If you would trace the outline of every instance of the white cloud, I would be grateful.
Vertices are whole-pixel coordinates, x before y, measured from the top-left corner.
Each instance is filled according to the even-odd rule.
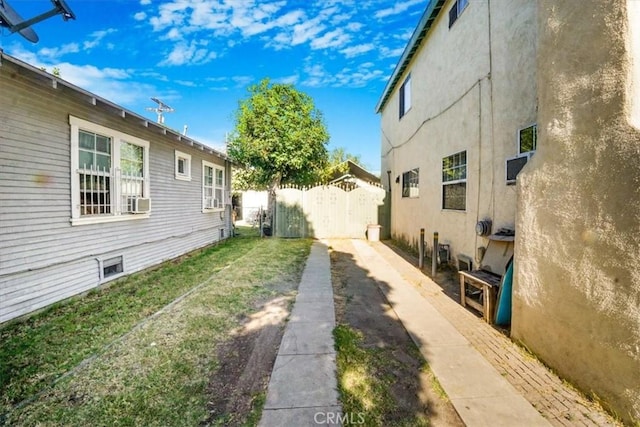
[[[171,3],[162,3],[158,10],[159,11],[159,15],[150,18],[149,22],[152,26],[154,31],[160,31],[171,26],[180,26],[184,24],[186,19],[186,11],[190,4],[183,0],[178,0]]]
[[[236,85],[236,87],[244,87],[248,85],[254,81],[254,77],[250,76],[235,76],[231,78]]]
[[[323,31],[327,26],[320,24],[320,20],[316,19],[314,20],[310,20],[294,26],[293,30],[293,34],[291,38],[291,45],[297,45],[302,44],[314,39],[316,35]]]
[[[88,50],[92,49],[100,44],[101,42],[107,35],[112,34],[117,32],[117,29],[111,28],[106,30],[96,31],[89,35],[89,39],[84,42],[83,45],[84,50]]]
[[[147,18],[147,14],[144,12],[138,12],[133,15],[134,19],[138,21],[143,21]]]
[[[173,27],[169,31],[165,36],[161,37],[162,40],[181,40],[183,37],[178,28]]]
[[[222,82],[227,80],[227,77],[221,76],[219,77],[208,77],[204,80],[211,82]]]
[[[140,0],[140,5],[149,5],[151,4],[151,0]]]
[[[183,41],[174,45],[173,49],[159,65],[185,65],[183,64],[197,65],[206,63],[216,58],[217,54],[202,47],[203,43],[195,41],[188,43]]]
[[[249,40],[259,41],[266,48],[274,50],[290,49],[311,51],[312,61],[321,62],[358,58],[369,61],[376,56],[380,70],[385,68],[387,60],[397,58],[402,52],[407,39],[411,34],[403,24],[400,29],[393,27],[394,17],[409,13],[413,13],[424,6],[424,0],[400,0],[398,4],[382,2],[360,2],[345,0],[318,0],[311,2],[299,2],[248,0],[162,0],[144,11],[148,23],[159,36],[166,49],[164,58],[158,65],[173,66],[204,64],[226,54],[230,49],[238,49]],[[380,77],[373,67],[356,66],[351,63],[353,77],[349,78],[346,70],[342,70],[339,78],[333,69],[331,73],[310,72],[306,70],[298,75],[282,77],[288,81],[299,82],[309,85],[361,85]],[[380,19],[391,17],[382,28],[373,20],[374,16]],[[211,41],[210,47],[202,41]],[[228,87],[233,87],[230,79]]]
[[[342,13],[334,15],[331,19],[331,23],[335,25],[336,25],[349,20],[349,18],[350,20],[352,15],[347,13]]]
[[[370,82],[385,77],[382,71],[377,68],[377,65],[372,62],[365,62],[354,69],[346,67],[336,72],[329,72],[320,64],[307,65],[304,70],[307,76],[302,82],[302,85],[310,87],[324,87],[328,86],[337,87],[364,87]]]
[[[349,31],[356,32],[363,28],[364,26],[364,25],[360,23],[353,22],[348,24],[347,23],[346,27]]]
[[[348,47],[339,51],[342,53],[348,58],[351,58],[357,56],[375,49],[375,47],[372,43],[363,44],[349,47]]]
[[[393,7],[384,9],[378,11],[374,14],[375,18],[379,19],[394,15],[396,15],[404,12],[413,6],[424,3],[424,0],[407,0],[407,1],[396,3]]]
[[[50,48],[43,48],[38,51],[38,55],[45,57],[51,60],[57,59],[67,54],[72,53],[76,53],[80,51],[78,43],[71,43],[60,46],[62,47]]]
[[[196,87],[198,86],[195,82],[191,81],[177,80],[173,80],[173,82],[182,86],[189,87]]]
[[[404,42],[408,42],[412,35],[413,35],[414,29],[412,28],[408,28],[403,31],[395,34],[394,33],[393,38]]]
[[[290,84],[294,85],[298,83],[299,79],[299,77],[296,73],[296,75],[287,76],[279,78],[274,80],[276,83],[286,84]]]
[[[18,48],[11,51],[11,54],[37,68],[44,68],[50,71],[55,68],[59,69],[61,78],[81,88],[115,103],[123,105],[132,104],[140,100],[147,98],[149,93],[155,93],[155,88],[148,84],[129,81],[133,76],[129,70],[113,68],[99,68],[93,65],[79,65],[66,62],[58,63],[47,58],[43,59],[36,54]]]
[[[399,48],[391,49],[387,47],[384,46],[380,48],[380,57],[384,59],[387,58],[400,57],[402,54],[405,48],[404,46]]]
[[[326,33],[322,36],[311,41],[311,48],[316,49],[339,48],[345,45],[352,37],[347,34],[341,29],[335,29],[337,30],[330,31]]]

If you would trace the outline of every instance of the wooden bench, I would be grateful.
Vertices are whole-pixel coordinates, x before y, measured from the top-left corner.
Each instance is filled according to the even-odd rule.
[[[476,270],[472,271],[459,271],[461,299],[461,303],[463,307],[470,306],[482,313],[485,321],[489,323],[493,323],[495,309],[497,296],[501,281],[501,276],[496,274],[481,270]],[[479,302],[468,296],[466,290],[466,285],[468,285],[482,291],[482,300]]]

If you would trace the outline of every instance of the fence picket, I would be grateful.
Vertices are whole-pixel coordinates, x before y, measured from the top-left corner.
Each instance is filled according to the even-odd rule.
[[[362,187],[351,189],[346,185],[335,185],[319,184],[312,187],[300,187],[287,186],[276,191],[275,235],[279,237],[351,238],[365,238],[368,224],[380,224],[379,212],[385,203],[385,190],[378,186]]]

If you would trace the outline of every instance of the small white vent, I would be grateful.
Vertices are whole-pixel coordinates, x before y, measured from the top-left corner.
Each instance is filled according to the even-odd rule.
[[[505,163],[505,167],[506,181],[507,185],[512,185],[516,183],[516,177],[532,156],[534,152],[530,152],[511,158],[507,159]]]
[[[471,257],[462,254],[458,254],[457,258],[458,260],[458,270],[461,271],[471,271],[473,263]]]
[[[124,257],[122,255],[111,258],[99,260],[100,266],[100,279],[103,280],[112,277],[120,275],[124,272]]]
[[[133,198],[131,201],[131,213],[138,214],[144,213],[148,213],[150,210],[150,199],[148,198],[142,198],[136,197],[138,198]]]

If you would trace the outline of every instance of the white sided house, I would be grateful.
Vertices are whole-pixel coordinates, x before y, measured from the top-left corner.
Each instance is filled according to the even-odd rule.
[[[425,229],[428,246],[434,232],[439,232],[439,243],[449,245],[452,262],[463,259],[477,267],[485,248],[490,244],[504,245],[504,256],[491,267],[501,275],[513,249],[513,237],[496,241],[488,237],[501,229],[514,230],[516,211],[516,175],[536,150],[536,3],[528,0],[493,1],[431,0],[385,88],[376,108],[381,115],[381,168],[384,184],[391,192],[391,232],[393,237],[415,245],[421,228]],[[475,229],[480,221],[479,234]]]
[[[225,155],[176,132],[5,54],[0,52],[0,323],[96,287],[104,283],[224,239],[231,235],[229,186],[232,166]]]

